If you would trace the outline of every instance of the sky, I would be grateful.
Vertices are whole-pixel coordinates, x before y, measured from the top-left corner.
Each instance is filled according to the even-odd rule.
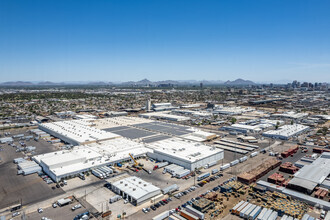
[[[31,0],[27,1],[9,0],[0,0],[0,82],[11,81],[51,81],[55,82],[72,81],[98,81],[111,82],[138,80],[146,78],[152,81],[167,80],[232,80],[240,78],[261,82],[284,82],[294,80],[316,82],[330,82],[330,0],[322,0],[183,0],[69,0]]]

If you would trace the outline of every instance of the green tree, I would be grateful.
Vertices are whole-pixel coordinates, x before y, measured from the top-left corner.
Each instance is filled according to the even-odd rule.
[[[276,131],[279,127],[280,123],[278,121],[275,126]]]

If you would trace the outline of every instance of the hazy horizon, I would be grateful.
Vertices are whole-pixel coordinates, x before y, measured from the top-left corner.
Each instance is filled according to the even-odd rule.
[[[0,2],[0,66],[1,82],[16,81],[47,81],[56,82],[79,81],[94,81],[116,82],[137,81],[146,78],[152,81],[173,80],[234,80],[238,78],[263,83],[292,82],[293,80],[313,82],[330,82],[330,24],[329,1],[323,0],[316,2],[304,0],[241,1],[237,0],[229,1],[153,1],[149,0],[135,1],[43,1],[27,1],[5,0]]]

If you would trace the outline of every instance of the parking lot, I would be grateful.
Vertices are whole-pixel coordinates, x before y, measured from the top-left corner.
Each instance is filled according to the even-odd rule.
[[[22,202],[23,205],[27,205],[33,203],[44,200],[53,196],[62,194],[65,192],[61,189],[52,190],[51,185],[47,185],[37,174],[32,174],[25,176],[21,175],[17,175],[17,165],[13,163],[13,159],[20,157],[26,157],[22,152],[16,152],[16,148],[13,147],[7,144],[1,144],[3,150],[0,153],[0,157],[2,158],[2,162],[0,165],[0,171],[2,178],[0,178],[0,210],[16,203]],[[54,151],[57,149],[54,146],[47,142],[43,140],[36,141],[32,139],[25,141],[27,146],[36,146],[36,154],[44,153]],[[11,136],[17,134],[31,135],[25,131],[28,129],[17,129],[15,130],[11,130]],[[14,140],[14,145],[19,145],[18,140]],[[2,134],[3,137],[3,131]]]
[[[27,219],[35,220],[36,219],[42,219],[40,218],[45,217],[55,220],[72,219],[77,215],[84,212],[89,211],[84,207],[82,205],[82,207],[76,210],[72,211],[72,207],[78,204],[81,204],[76,201],[73,202],[73,203],[63,207],[56,206],[58,207],[54,208],[51,206],[47,208],[43,209],[43,212],[39,214],[37,210],[34,212],[27,215],[26,214]],[[60,211],[61,215],[58,214]],[[21,218],[16,218],[19,219]]]
[[[130,220],[137,219],[151,219],[155,216],[165,211],[175,209],[193,198],[194,198],[217,186],[222,183],[226,180],[232,177],[232,176],[225,173],[224,176],[214,181],[210,182],[204,186],[203,187],[199,187],[189,193],[188,194],[181,197],[179,199],[172,197],[171,196],[172,200],[167,204],[161,206],[155,210],[150,210],[150,212],[144,213],[141,208],[140,211],[131,216],[128,216],[127,220],[128,219],[132,219]],[[146,207],[153,205],[155,205],[151,203],[146,203],[145,206]]]

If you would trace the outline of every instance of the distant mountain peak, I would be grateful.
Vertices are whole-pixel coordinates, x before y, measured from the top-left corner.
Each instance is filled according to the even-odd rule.
[[[241,79],[242,78],[239,78],[233,81],[231,81],[229,80],[224,83],[226,85],[254,85],[255,83],[253,81]]]

